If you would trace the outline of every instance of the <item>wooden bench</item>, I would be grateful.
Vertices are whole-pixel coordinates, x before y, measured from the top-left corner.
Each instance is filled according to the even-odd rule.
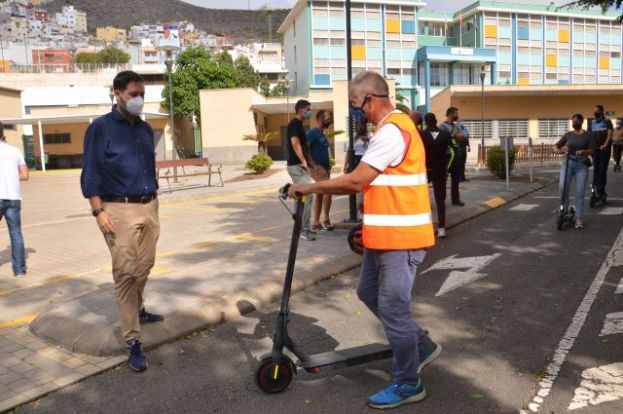
[[[164,160],[156,161],[156,166],[157,178],[160,179],[160,170],[167,169],[163,176],[166,178],[169,189],[171,188],[170,179],[171,169],[174,168],[181,167],[182,171],[181,176],[185,176],[196,175],[194,174],[186,174],[184,167],[195,166],[207,166],[208,168],[207,175],[208,173],[208,186],[212,186],[212,175],[215,174],[219,176],[219,182],[216,186],[223,187],[224,183],[222,177],[222,164],[214,165],[216,164],[211,164],[207,158],[189,158],[187,159]]]

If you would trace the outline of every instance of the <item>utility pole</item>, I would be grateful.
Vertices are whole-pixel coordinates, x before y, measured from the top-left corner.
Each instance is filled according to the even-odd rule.
[[[350,83],[352,80],[352,51],[351,28],[351,4],[350,0],[345,0],[346,24],[346,31],[347,69],[348,89],[350,92]],[[355,162],[354,141],[353,137],[354,131],[353,121],[350,115],[350,102],[349,100],[348,117],[348,143],[349,171],[353,171],[355,167]],[[353,223],[357,221],[357,216],[356,195],[353,194],[349,196],[349,217],[348,221]]]

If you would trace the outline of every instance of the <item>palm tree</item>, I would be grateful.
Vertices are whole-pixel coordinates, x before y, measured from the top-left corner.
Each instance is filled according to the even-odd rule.
[[[275,139],[279,137],[279,133],[274,131],[270,132],[261,132],[254,134],[247,134],[243,136],[243,140],[248,140],[257,142],[258,146],[258,154],[267,154],[267,144]]]

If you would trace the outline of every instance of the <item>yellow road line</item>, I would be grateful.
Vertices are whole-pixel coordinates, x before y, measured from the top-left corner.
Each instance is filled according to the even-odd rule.
[[[281,240],[276,238],[271,237],[255,236],[251,233],[243,233],[235,237],[236,240],[245,241],[253,241],[268,242],[273,243],[278,242]]]
[[[39,314],[30,314],[32,315],[27,315],[23,317],[9,321],[4,322],[0,322],[0,329],[5,329],[27,324],[33,321]]]
[[[487,200],[482,203],[484,204],[491,208],[496,208],[501,206],[507,203],[507,201],[499,197],[494,197],[492,198]]]

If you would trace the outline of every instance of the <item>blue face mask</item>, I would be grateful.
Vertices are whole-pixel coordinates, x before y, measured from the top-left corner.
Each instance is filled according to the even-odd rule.
[[[365,125],[368,123],[367,116],[363,108],[365,105],[368,98],[365,98],[363,102],[362,103],[361,107],[356,107],[351,104],[350,113],[351,117],[354,121],[363,125]]]
[[[304,119],[310,119],[312,116],[312,112],[310,111],[306,111],[304,114]]]

